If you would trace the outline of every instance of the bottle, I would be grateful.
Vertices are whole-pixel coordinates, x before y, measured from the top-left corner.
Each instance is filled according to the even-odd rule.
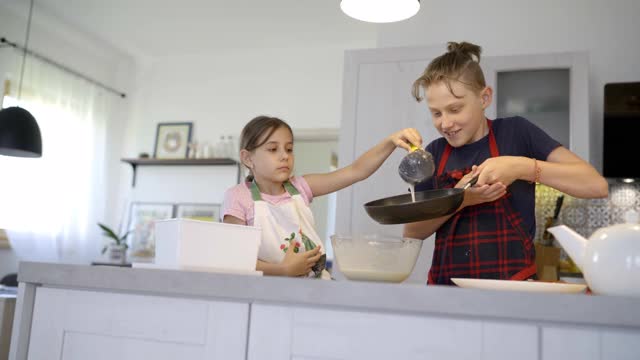
[[[187,158],[192,159],[194,159],[198,157],[198,143],[194,141],[188,144],[188,154]]]
[[[226,143],[227,149],[227,157],[232,159],[236,159],[237,156],[236,152],[237,153],[233,136],[229,135],[228,134]]]
[[[224,136],[220,136],[220,138],[216,144],[215,147],[215,157],[218,158],[224,158],[225,156]]]
[[[200,154],[202,158],[210,158],[211,156],[211,147],[208,142],[206,142],[202,145],[202,149],[200,153]]]

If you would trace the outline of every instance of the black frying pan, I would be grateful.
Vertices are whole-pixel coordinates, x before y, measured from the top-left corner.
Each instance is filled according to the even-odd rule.
[[[415,202],[412,202],[411,194],[399,195],[372,201],[364,204],[365,209],[371,218],[381,224],[402,224],[432,219],[451,214],[461,205],[464,198],[464,191],[478,181],[477,175],[469,181],[463,188],[456,188],[429,190],[415,193]]]

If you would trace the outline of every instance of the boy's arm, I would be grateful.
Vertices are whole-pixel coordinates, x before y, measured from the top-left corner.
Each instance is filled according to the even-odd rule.
[[[563,147],[558,147],[548,155],[547,161],[537,162],[540,169],[540,183],[552,187],[569,195],[581,198],[604,198],[608,196],[608,182],[592,166],[569,150]]]
[[[410,150],[409,142],[417,146],[421,146],[422,140],[420,135],[415,128],[407,128],[391,135],[362,155],[351,164],[345,167],[329,173],[304,175],[314,197],[323,195],[334,192],[367,178],[377,170],[390,155],[396,147],[401,147]]]
[[[484,163],[479,166],[480,176],[477,185],[490,184],[499,181],[509,186],[514,180],[537,181],[572,196],[580,198],[603,198],[608,196],[608,185],[605,179],[588,163],[564,147],[559,146],[550,153],[545,161],[535,161],[530,158],[524,157],[504,156],[487,159]]]

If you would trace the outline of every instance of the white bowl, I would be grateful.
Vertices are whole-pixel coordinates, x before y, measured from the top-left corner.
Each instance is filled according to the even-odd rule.
[[[355,280],[389,282],[402,282],[411,274],[416,262],[422,246],[422,240],[407,238],[372,235],[332,235],[331,239],[336,260],[340,270],[349,280]]]
[[[210,269],[238,271],[248,271],[255,270],[257,257],[261,239],[261,230],[255,227],[187,219],[170,219],[155,222],[156,245],[155,252],[155,265],[159,267],[181,269],[205,270]]]

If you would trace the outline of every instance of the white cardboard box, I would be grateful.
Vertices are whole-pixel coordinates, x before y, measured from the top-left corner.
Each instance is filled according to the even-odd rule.
[[[228,270],[232,272],[254,272],[256,268],[256,262],[261,239],[261,230],[257,227],[184,219],[170,219],[155,222],[155,229],[156,245],[155,252],[155,267],[160,268],[203,270]]]

